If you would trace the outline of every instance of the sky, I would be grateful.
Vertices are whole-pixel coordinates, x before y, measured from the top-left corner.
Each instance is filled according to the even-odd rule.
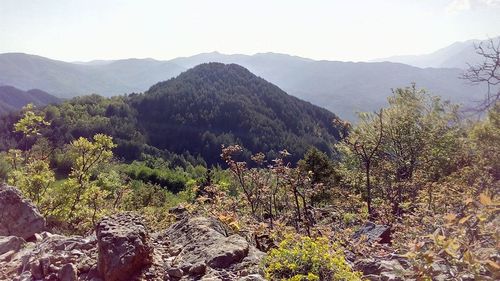
[[[0,53],[13,52],[29,53],[66,61],[87,61],[97,59],[145,58],[166,59],[215,51],[227,54],[252,54],[262,52],[283,53],[316,59],[351,61],[363,61],[397,55],[429,53],[457,41],[500,36],[500,0],[260,0],[181,0],[177,1],[163,0],[0,0]]]

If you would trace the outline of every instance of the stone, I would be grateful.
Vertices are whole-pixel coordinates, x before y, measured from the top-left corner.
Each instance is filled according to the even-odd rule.
[[[44,277],[42,267],[41,269],[40,263],[38,260],[30,264],[30,271],[32,276],[36,279],[41,279]]]
[[[189,270],[189,275],[196,276],[200,275],[204,275],[206,271],[206,264],[202,262],[201,262],[194,264]]]
[[[230,229],[226,228],[221,222],[214,218],[204,217],[185,217],[167,229],[160,237],[170,241],[170,248],[166,251],[175,255],[175,259],[167,258],[169,266],[184,269],[183,267],[187,264],[191,265],[188,272],[183,271],[184,275],[187,274],[197,280],[237,280],[241,271],[244,270],[250,275],[259,273],[260,261],[264,254],[256,248],[249,244],[245,238],[237,234],[232,234]]]
[[[1,255],[10,251],[19,251],[25,243],[26,243],[24,239],[16,236],[8,236],[4,237],[0,236],[0,255]]]
[[[17,236],[26,240],[34,237],[34,233],[39,233],[45,230],[45,220],[34,205],[28,200],[23,198],[21,193],[17,188],[1,184],[0,185],[0,236]]]
[[[102,219],[96,226],[96,233],[98,249],[98,270],[105,281],[115,281],[128,280],[133,276],[139,274],[141,270],[151,264],[152,260],[152,248],[150,245],[148,232],[140,217],[131,213],[123,213]]]
[[[391,244],[391,230],[389,226],[382,225],[378,225],[371,222],[367,222],[367,223],[354,233],[353,238],[355,239],[359,239],[364,236],[368,242],[377,242],[383,244]]]
[[[13,279],[15,281],[33,281],[33,278],[30,272],[28,271],[23,272],[20,276],[19,276]]]
[[[167,270],[167,274],[171,277],[178,278],[182,278],[183,274],[183,273],[182,269],[176,267],[172,267],[174,268],[171,268]]]
[[[182,219],[183,218],[188,215],[188,211],[186,207],[182,205],[178,205],[178,206],[171,208],[168,211],[170,215],[174,216],[177,221]]]
[[[238,281],[266,281],[266,279],[260,275],[258,274],[251,274],[253,275],[249,275],[239,278]]]
[[[213,268],[221,269],[222,268],[226,268],[233,264],[241,262],[247,255],[249,250],[249,245],[247,241],[242,237],[238,235],[232,235],[226,239],[216,242],[216,246],[207,249],[208,258],[207,259],[208,265]]]
[[[58,277],[60,280],[61,281],[77,281],[78,279],[77,273],[77,269],[75,265],[71,263],[67,263],[69,264],[66,264],[60,269],[58,273]]]

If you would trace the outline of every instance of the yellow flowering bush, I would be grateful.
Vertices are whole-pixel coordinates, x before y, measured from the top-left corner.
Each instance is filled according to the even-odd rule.
[[[298,237],[288,236],[280,243],[278,248],[271,250],[263,261],[264,272],[266,279],[271,280],[298,281],[321,281],[344,280],[348,281],[353,280],[361,280],[361,274],[353,271],[347,263],[342,252],[334,247],[336,245],[331,246],[326,238],[311,238],[306,236]]]

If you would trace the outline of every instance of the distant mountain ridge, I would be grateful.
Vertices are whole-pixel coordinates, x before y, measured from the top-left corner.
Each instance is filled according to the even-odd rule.
[[[71,63],[53,60],[37,56],[15,53],[0,54],[0,84],[12,85],[22,89],[39,88],[61,97],[70,97],[95,93],[106,96],[120,95],[126,93],[146,91],[149,86],[176,76],[182,72],[197,65],[210,62],[233,63],[238,64],[248,69],[253,73],[275,84],[288,93],[334,112],[344,119],[355,120],[357,111],[373,111],[385,105],[392,88],[408,86],[414,81],[417,85],[454,102],[468,104],[480,99],[485,91],[481,86],[470,85],[465,81],[459,79],[464,70],[457,68],[446,68],[424,69],[400,63],[388,62],[360,62],[320,61],[277,53],[260,53],[253,55],[227,55],[215,52],[163,61],[151,59],[131,59],[108,61],[98,61]]]
[[[23,91],[12,86],[0,85],[0,115],[10,112],[20,110],[21,108],[29,103],[33,103],[34,105],[41,106],[60,102],[60,99],[41,90],[37,89],[32,89],[27,91]]]
[[[395,62],[402,63],[422,68],[432,67],[433,68],[455,68],[466,69],[469,64],[475,65],[483,62],[483,58],[476,53],[475,46],[488,43],[488,40],[478,40],[474,39],[461,42],[456,42],[448,46],[428,54],[418,55],[394,56],[372,60],[372,62]],[[500,41],[500,37],[492,38],[493,41],[498,43]]]

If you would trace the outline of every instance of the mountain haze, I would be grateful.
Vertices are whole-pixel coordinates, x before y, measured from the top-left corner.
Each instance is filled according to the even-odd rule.
[[[381,62],[358,62],[320,61],[277,53],[260,53],[253,55],[227,55],[216,52],[206,53],[164,61],[149,59],[131,59],[107,61],[103,60],[87,62],[68,63],[31,55],[15,53],[0,54],[0,84],[12,85],[21,89],[38,88],[62,97],[70,97],[95,93],[105,96],[120,95],[126,93],[146,91],[150,85],[176,76],[186,70],[202,63],[215,62],[239,64],[259,76],[278,86],[288,93],[334,112],[342,118],[355,120],[357,111],[373,111],[385,105],[392,88],[407,86],[414,82],[420,87],[451,101],[468,105],[480,99],[485,91],[482,86],[472,85],[458,78],[463,74],[463,69],[453,67],[470,60],[474,53],[472,41],[457,43],[426,57],[415,57],[415,62],[406,59],[394,58],[409,63]],[[423,68],[407,65],[412,63],[422,66],[429,66],[430,61],[445,68]]]
[[[402,63],[418,67],[425,68],[429,67],[436,68],[459,68],[464,69],[468,68],[468,64],[475,65],[483,62],[483,58],[476,53],[475,46],[487,44],[489,40],[477,40],[473,39],[462,42],[456,42],[448,46],[428,54],[418,55],[396,56],[372,60],[375,62],[381,62],[385,61]],[[492,38],[492,40],[498,44],[500,37]]]
[[[23,91],[14,87],[13,86],[0,86],[0,115],[10,112],[20,110],[21,108],[29,103],[39,106],[43,106],[48,104],[57,103],[61,101],[60,99],[45,92],[37,89],[32,89],[27,91]]]

